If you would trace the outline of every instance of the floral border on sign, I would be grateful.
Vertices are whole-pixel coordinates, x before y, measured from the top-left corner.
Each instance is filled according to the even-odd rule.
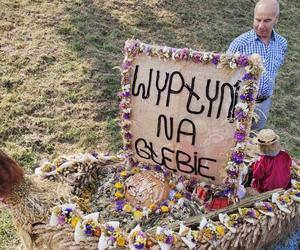
[[[122,81],[121,82],[121,91],[117,94],[121,99],[119,106],[122,118],[121,126],[125,151],[132,166],[139,164],[132,159],[132,139],[131,124],[130,120],[131,116],[131,85],[134,60],[140,53],[150,57],[157,57],[162,60],[187,61],[192,61],[197,64],[212,64],[219,68],[225,68],[236,69],[242,67],[245,71],[242,81],[244,83],[239,96],[240,102],[236,105],[235,110],[236,130],[233,136],[236,143],[235,147],[231,151],[226,168],[227,176],[224,181],[225,187],[225,194],[232,198],[237,197],[236,194],[238,184],[239,170],[243,166],[247,137],[250,131],[250,125],[255,103],[259,76],[263,71],[263,65],[260,56],[256,54],[250,56],[242,55],[238,53],[231,55],[209,52],[202,52],[186,48],[179,49],[167,47],[149,45],[136,40],[127,40],[124,49],[124,59],[121,68]]]

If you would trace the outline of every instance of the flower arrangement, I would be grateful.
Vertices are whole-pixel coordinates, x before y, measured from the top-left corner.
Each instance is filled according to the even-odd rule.
[[[250,223],[254,224],[254,223],[258,218],[259,220],[260,214],[255,208],[240,208],[238,209],[239,213],[244,220]]]
[[[296,189],[290,189],[286,191],[286,193],[293,201],[300,202],[300,190]]]
[[[101,226],[102,233],[100,238],[99,241],[98,248],[100,249],[113,248],[120,247],[124,247],[127,245],[126,236],[123,231],[119,228],[119,222],[115,221],[111,221],[106,223]]]
[[[81,227],[86,235],[89,236],[96,237],[100,237],[101,233],[101,229],[100,224],[96,222],[96,221],[92,219],[88,219],[83,222],[82,223]]]
[[[265,201],[261,201],[263,202],[257,202],[254,204],[255,208],[259,210],[259,212],[268,216],[274,217],[274,205],[272,203]]]
[[[293,201],[287,193],[285,192],[284,194],[274,193],[272,196],[272,202],[276,204],[280,210],[286,213],[290,213],[291,212],[288,208],[292,203]]]
[[[198,241],[202,239],[203,238],[209,241],[213,241],[218,239],[224,236],[225,232],[225,230],[223,226],[219,225],[215,225],[214,223],[210,222],[209,223],[205,217],[204,217],[200,223],[199,228],[199,235],[196,234],[196,238]]]
[[[232,232],[234,233],[236,232],[236,228],[242,223],[242,218],[239,214],[235,213],[229,215],[221,213],[219,215],[219,219],[222,224]]]
[[[168,249],[177,244],[179,239],[186,244],[190,249],[195,248],[197,243],[205,241],[212,243],[224,237],[227,227],[232,233],[236,233],[237,227],[245,221],[252,223],[259,220],[262,215],[274,217],[275,215],[274,210],[279,209],[286,213],[290,213],[288,208],[293,202],[293,195],[299,196],[299,191],[293,188],[288,190],[283,194],[275,193],[272,198],[272,202],[264,201],[254,203],[254,208],[238,208],[239,213],[234,213],[230,215],[219,213],[219,221],[214,222],[209,221],[204,217],[201,222],[198,230],[192,230],[191,228],[181,225],[178,233],[174,232],[167,228],[158,227],[155,235],[148,237],[138,224],[128,235],[125,230],[119,229],[119,222],[107,222],[103,224],[98,223],[99,213],[90,214],[85,216],[81,216],[77,215],[76,208],[74,204],[67,204],[53,208],[53,214],[56,218],[56,226],[68,224],[71,225],[73,220],[78,217],[78,221],[75,228],[74,237],[77,243],[90,237],[100,237],[99,242],[100,249],[113,248],[129,248],[133,250],[138,249],[144,249],[153,247],[156,243],[160,245],[162,249]],[[293,181],[293,187],[298,183]],[[81,233],[77,231],[81,229]],[[274,206],[275,203],[278,208]]]
[[[175,245],[177,243],[177,239],[175,233],[172,231],[166,228],[158,227],[156,232],[155,239],[160,243],[165,243],[160,245],[164,246],[164,244],[166,244],[168,249],[173,245]]]
[[[66,224],[72,225],[70,226],[74,228],[75,228],[78,222],[81,221],[81,217],[75,211],[76,206],[73,204],[64,204],[66,205],[57,206],[53,208],[49,224],[53,226],[59,225],[63,226]]]
[[[129,235],[129,243],[131,247],[131,249],[135,249],[139,250],[147,248],[146,247],[147,237],[146,235],[141,229],[139,225],[137,225],[131,232]]]
[[[81,221],[79,221],[76,225],[74,235],[74,239],[76,243],[79,243],[81,241],[85,240],[90,237],[100,237],[101,233],[101,226],[99,222],[98,221],[99,216],[99,212],[94,213],[90,214],[84,216]]]

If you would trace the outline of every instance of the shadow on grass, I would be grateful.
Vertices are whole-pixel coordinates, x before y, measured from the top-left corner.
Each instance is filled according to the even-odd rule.
[[[118,110],[117,106],[118,100],[116,94],[119,88],[120,76],[118,70],[113,70],[114,66],[119,65],[122,59],[122,48],[126,40],[133,37],[148,43],[180,47],[190,47],[196,49],[225,52],[232,39],[251,28],[255,1],[221,1],[217,0],[207,1],[202,0],[198,1],[172,1],[168,0],[156,1],[152,0],[146,1],[90,1],[78,0],[69,4],[65,10],[65,17],[59,25],[57,31],[70,48],[77,53],[80,58],[84,58],[90,66],[85,73],[89,80],[89,86],[87,95],[97,103],[107,103],[97,111],[96,122],[105,120],[109,123],[117,117]],[[297,13],[296,0],[292,1],[282,1],[283,9],[278,29],[291,41],[290,46],[295,46],[295,33],[290,33],[282,28],[286,23],[292,23],[288,18],[290,12]],[[280,108],[274,105],[273,112],[275,116],[271,114],[271,121],[281,131],[287,124],[274,117],[283,115]],[[282,95],[282,91],[287,92],[299,93],[299,87],[295,92],[296,85],[291,84],[284,87],[284,90],[278,90],[276,95]],[[289,81],[295,81],[296,77],[295,72],[287,75],[281,74],[278,82]],[[299,139],[300,131],[296,128],[299,124],[299,120],[292,111],[289,118],[296,119],[296,125],[288,133],[295,133]],[[116,126],[109,127],[108,134],[118,134],[120,129]],[[113,142],[119,144],[120,135],[114,137]],[[283,105],[287,105],[290,101],[283,98]],[[293,151],[300,149],[296,146]],[[283,71],[288,71],[286,66]],[[289,138],[285,143],[288,144]]]

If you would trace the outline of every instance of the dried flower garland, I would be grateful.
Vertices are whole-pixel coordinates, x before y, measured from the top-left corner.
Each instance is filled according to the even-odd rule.
[[[219,222],[209,221],[204,217],[200,223],[199,230],[192,230],[191,228],[181,225],[178,233],[174,232],[167,228],[157,226],[156,234],[152,236],[145,233],[139,225],[137,226],[129,233],[119,228],[119,222],[107,222],[103,224],[98,223],[100,213],[96,213],[84,216],[77,215],[75,205],[71,204],[62,205],[53,209],[53,213],[57,217],[56,224],[51,225],[63,225],[59,222],[63,220],[65,226],[66,224],[71,225],[73,218],[77,220],[75,231],[75,241],[78,242],[84,240],[91,236],[100,237],[99,242],[99,249],[115,248],[117,247],[135,249],[145,249],[152,246],[156,243],[160,245],[161,249],[168,249],[172,246],[177,244],[179,240],[185,243],[190,249],[194,248],[197,244],[204,241],[213,244],[223,238],[227,231],[236,232],[238,227],[246,222],[253,224],[255,221],[260,220],[261,216],[275,216],[274,210],[279,209],[288,214],[289,208],[293,203],[292,196],[299,193],[300,182],[293,180],[293,188],[288,190],[282,195],[275,193],[272,198],[272,203],[266,201],[254,203],[255,208],[239,208],[239,213],[234,213],[229,215],[225,214],[219,214]],[[80,234],[76,237],[76,231],[79,227],[84,233],[84,237]],[[64,219],[60,220],[61,215]],[[300,200],[295,201],[299,202]]]

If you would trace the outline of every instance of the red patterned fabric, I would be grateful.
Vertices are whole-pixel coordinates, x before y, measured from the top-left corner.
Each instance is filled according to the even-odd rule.
[[[257,161],[252,165],[253,169],[253,176],[252,187],[256,188],[259,192],[263,192],[272,190],[278,188],[282,188],[287,189],[290,184],[291,175],[290,174],[291,158],[285,151],[280,151],[278,155],[273,157],[271,156],[263,156]]]
[[[217,210],[228,206],[231,204],[230,200],[226,197],[216,197],[218,198],[214,198],[211,202],[206,205],[206,210],[207,208],[210,212],[211,211]]]

